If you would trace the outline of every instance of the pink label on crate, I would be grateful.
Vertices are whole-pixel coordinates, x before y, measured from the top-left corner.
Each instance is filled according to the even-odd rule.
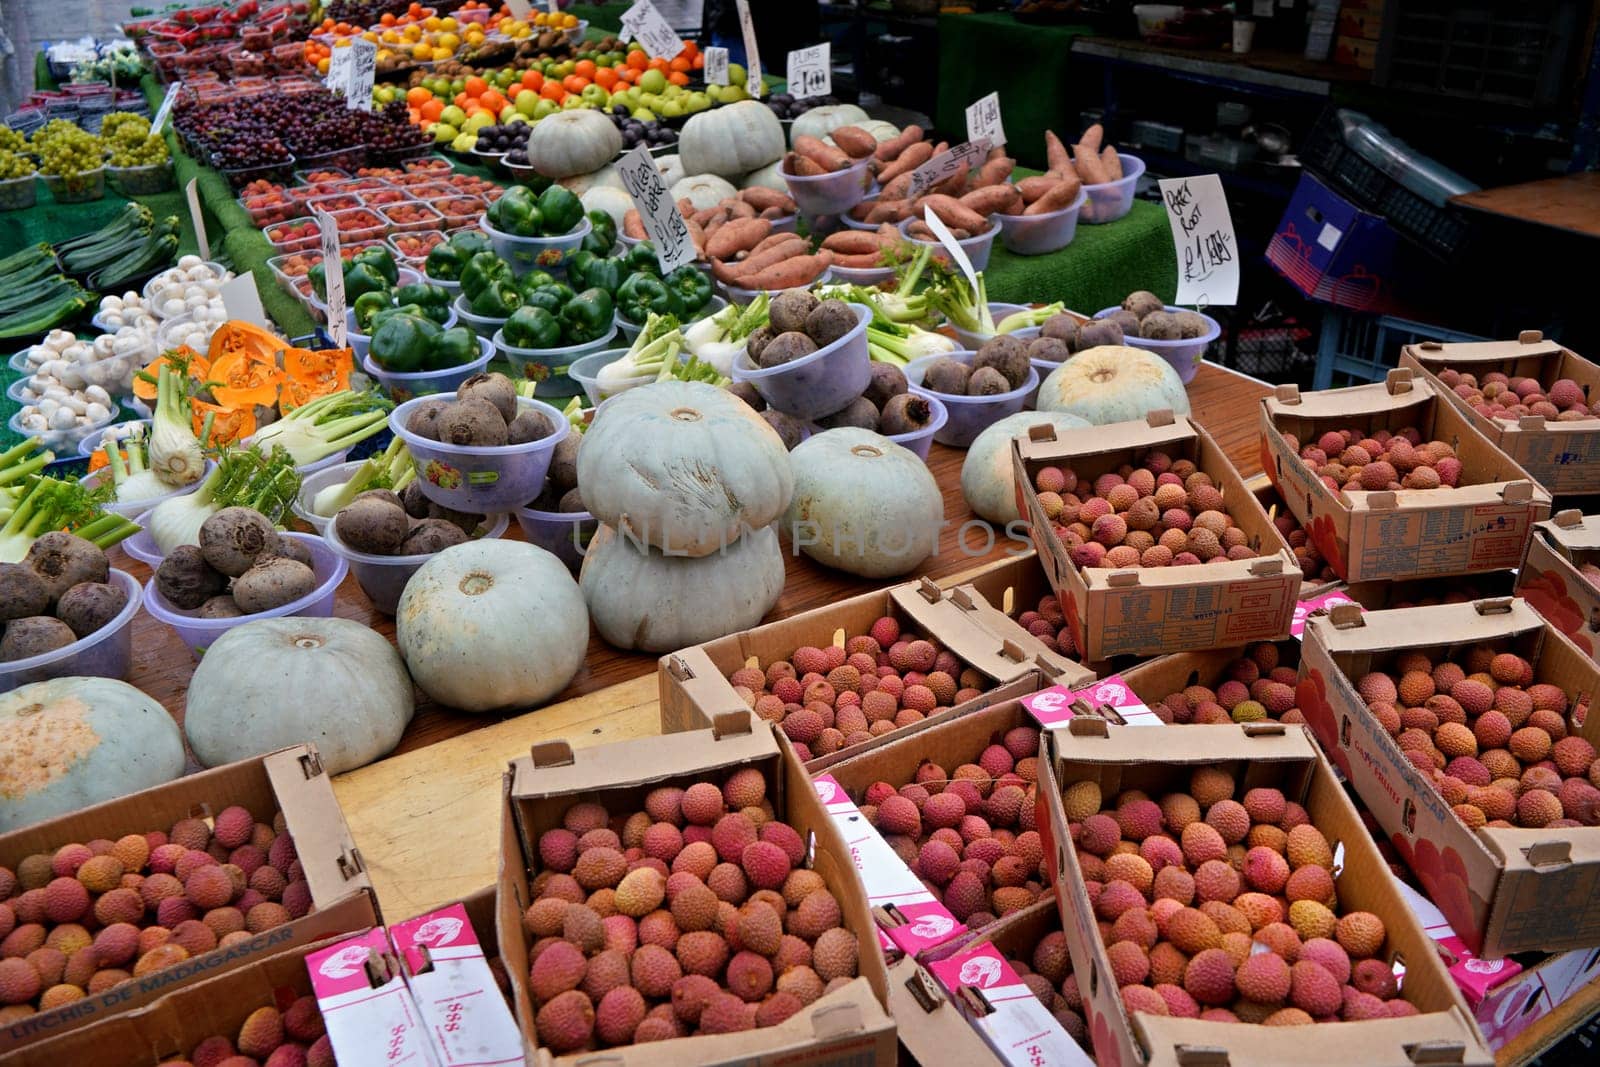
[[[344,996],[354,992],[371,991],[366,968],[367,961],[375,953],[387,951],[388,943],[381,928],[375,928],[363,934],[307,957],[307,965],[314,992],[319,1000]]]
[[[372,985],[366,964],[373,955],[387,953],[390,945],[382,928],[375,929],[307,957],[305,962],[335,1055],[342,1067],[438,1067],[421,1018],[403,979],[398,973],[379,986]]]
[[[1064,686],[1056,685],[1019,698],[1022,704],[1042,726],[1049,727],[1069,720],[1074,717],[1070,705],[1073,699],[1073,692]]]
[[[993,1050],[1013,1067],[1093,1067],[1093,1060],[1076,1044],[991,943],[982,943],[944,960],[931,961],[926,965]],[[965,986],[977,991],[992,1010],[977,1014],[956,995],[959,988]]]
[[[895,907],[907,920],[906,924],[887,930],[888,936],[901,951],[913,955],[946,942],[967,929],[942,904],[931,899],[921,901],[896,902]]]
[[[1318,610],[1330,609],[1335,605],[1356,603],[1344,592],[1335,590],[1325,593],[1317,597],[1297,603],[1291,623],[1291,635],[1298,640],[1302,639],[1308,617]]]
[[[1074,718],[1073,704],[1080,702],[1092,708],[1104,706],[1111,708],[1130,726],[1162,726],[1163,722],[1137,695],[1119,674],[1073,690],[1060,686],[1054,686],[1020,698],[1022,704],[1042,726],[1051,728]]]
[[[441,910],[392,925],[389,932],[396,950],[405,959],[411,992],[440,1060],[447,1067],[487,1067],[523,1063],[522,1038],[504,998],[500,994],[464,907],[455,903]]]

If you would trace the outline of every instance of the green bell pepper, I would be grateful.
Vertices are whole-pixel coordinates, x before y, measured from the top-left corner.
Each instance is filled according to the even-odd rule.
[[[394,293],[394,303],[398,305],[415,304],[422,308],[426,316],[442,324],[449,318],[451,297],[444,288],[425,283],[419,283],[400,287]]]
[[[640,272],[631,275],[623,282],[616,295],[616,305],[624,318],[633,323],[644,324],[651,314],[670,314],[681,316],[683,310],[675,292],[661,278],[649,273]]]
[[[577,295],[573,287],[561,282],[554,282],[541,287],[540,292],[548,291],[554,294],[563,306]]]
[[[598,256],[607,256],[616,242],[617,230],[615,221],[609,213],[601,210],[593,210],[585,213],[591,225],[591,232],[584,238],[581,248]]]
[[[467,262],[460,279],[461,291],[466,297],[468,303],[489,286],[496,283],[511,284],[515,281],[510,266],[492,252],[481,252],[473,255]]]
[[[378,267],[370,262],[356,262],[346,266],[344,273],[345,298],[347,302],[355,301],[365,294],[378,292],[387,294],[390,290],[392,283],[383,275]]]
[[[517,278],[516,283],[526,302],[529,295],[549,285],[556,284],[556,279],[547,272],[540,270],[534,270]]]
[[[555,286],[546,286],[525,294],[523,300],[523,306],[542,308],[554,315],[559,314],[561,308],[570,297],[564,298]]]
[[[487,208],[486,217],[490,225],[500,232],[521,237],[539,236],[543,233],[545,221],[537,199],[532,191],[522,186],[514,186]]]
[[[579,250],[570,257],[566,264],[566,277],[574,287],[580,289],[590,287],[586,280],[586,273],[590,265],[600,258],[595,253]]]
[[[709,277],[692,264],[687,264],[670,273],[664,280],[665,285],[677,296],[682,308],[682,316],[692,316],[708,303],[712,295],[712,285]]]
[[[353,308],[357,332],[370,335],[374,318],[381,312],[392,307],[392,303],[388,291],[371,291],[363,294],[355,300]]]
[[[590,288],[580,293],[562,307],[560,315],[563,338],[568,345],[584,344],[601,338],[614,328],[613,303],[611,296],[602,289]]]
[[[553,312],[545,307],[525,305],[514,312],[502,329],[503,341],[514,347],[528,349],[551,349],[562,346],[562,325]]]
[[[479,252],[492,251],[492,245],[487,235],[475,230],[464,230],[451,234],[446,243],[460,253],[464,264],[466,260]]]
[[[465,364],[477,359],[481,354],[476,334],[468,327],[458,326],[442,331],[430,341],[428,353],[429,370],[440,370]]]
[[[629,249],[624,258],[629,271],[642,271],[659,276],[661,272],[653,244],[647,240],[639,242]]]
[[[553,184],[538,196],[537,209],[541,216],[543,233],[548,236],[560,236],[569,233],[580,223],[584,214],[582,204],[578,197],[564,186]]]
[[[470,300],[468,305],[471,312],[475,315],[491,318],[508,318],[522,303],[521,297],[514,284],[507,282],[493,282]]]
[[[584,273],[583,284],[585,288],[601,288],[614,295],[629,274],[621,257],[614,258],[594,258]]]
[[[394,314],[383,317],[371,338],[368,351],[375,363],[388,370],[398,373],[414,373],[429,369],[431,345],[440,331],[436,325],[421,316],[406,314]]]
[[[373,268],[384,278],[387,285],[393,287],[398,281],[398,270],[396,262],[387,248],[379,245],[363,249],[345,261],[347,275],[351,269],[351,265],[367,265]]]
[[[462,250],[447,242],[435,246],[429,253],[424,264],[424,273],[430,278],[447,281],[459,281],[467,257]]]

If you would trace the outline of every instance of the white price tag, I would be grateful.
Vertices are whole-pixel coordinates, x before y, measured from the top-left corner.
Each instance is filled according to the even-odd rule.
[[[314,216],[321,231],[320,239],[325,279],[325,302],[327,310],[327,327],[336,347],[343,348],[347,346],[347,331],[344,278],[337,223],[329,214],[319,208],[314,208]]]
[[[787,92],[798,99],[831,95],[831,43],[824,42],[810,47],[789,52],[787,59]]]
[[[649,0],[638,0],[622,17],[622,28],[625,36],[638,41],[649,56],[670,59],[674,58],[683,50],[683,42],[671,26]]]
[[[639,212],[646,232],[653,245],[663,275],[694,261],[696,252],[686,222],[670,194],[657,166],[645,147],[641,145],[620,158],[615,165],[623,184]]]
[[[242,321],[269,330],[274,329],[266,317],[253,274],[244,273],[223,284],[219,292],[225,312],[230,320]]]
[[[549,14],[554,15],[560,14],[560,5],[559,0],[548,0],[547,6]]]
[[[211,254],[197,189],[197,178],[191,178],[185,188],[185,194],[198,246],[202,259],[210,260]]]
[[[966,108],[966,124],[969,142],[985,141],[991,146],[1004,146],[1006,140],[997,93],[991,93]]]
[[[935,157],[912,172],[908,197],[914,199],[927,190],[954,176],[979,165],[988,154],[991,146],[987,140],[980,139],[957,146]]]
[[[350,73],[354,58],[354,49],[350,46],[331,49],[328,72],[324,78],[324,84],[330,91],[348,96],[350,81]]]
[[[763,90],[762,70],[758,44],[749,7],[748,0],[736,0],[736,4],[746,56],[746,69],[747,73],[746,90],[748,95],[753,98],[759,98]]]
[[[1324,223],[1319,232],[1316,241],[1317,245],[1330,252],[1336,249],[1343,235],[1342,230],[1330,223]]]
[[[953,261],[964,274],[974,293],[978,290],[977,274],[968,255],[948,228],[930,208],[925,208],[924,219]]]
[[[1237,243],[1225,192],[1219,176],[1213,174],[1160,180],[1159,184],[1175,246],[1179,281],[1175,304],[1199,306],[1233,306],[1237,301],[1240,273]]]
[[[506,0],[506,6],[514,19],[525,22],[531,21],[532,9],[529,0]]]
[[[372,95],[374,83],[377,45],[372,42],[359,39],[352,42],[349,50],[352,54],[348,77],[348,88],[346,94],[346,108],[371,112],[372,108]]]
[[[705,80],[708,85],[725,86],[729,84],[729,62],[728,49],[721,47],[712,46],[705,49],[704,55],[705,61],[704,72]]]
[[[175,105],[180,87],[178,83],[169,85],[153,120],[151,130],[154,135],[162,133]]]

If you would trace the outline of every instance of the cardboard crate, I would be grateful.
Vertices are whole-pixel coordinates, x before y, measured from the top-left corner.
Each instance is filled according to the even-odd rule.
[[[1057,866],[1056,895],[1100,1065],[1227,1063],[1237,1067],[1349,1067],[1437,1062],[1486,1067],[1493,1063],[1431,943],[1400,897],[1397,886],[1329,766],[1304,730],[1280,724],[1197,726],[1182,730],[1135,731],[1085,719],[1081,727],[1046,735],[1039,787],[1049,815],[1046,854]],[[1108,800],[1131,788],[1156,796],[1185,788],[1196,766],[1222,767],[1232,772],[1239,789],[1274,786],[1305,807],[1313,823],[1344,852],[1336,881],[1341,910],[1370,910],[1386,923],[1388,958],[1403,957],[1406,971],[1401,991],[1423,1014],[1406,1018],[1321,1024],[1311,1031],[1127,1013],[1096,924],[1060,798],[1062,789],[1078,781],[1095,780]],[[1198,1046],[1210,1054],[1204,1061],[1193,1059]]]
[[[1207,648],[1286,637],[1302,577],[1290,549],[1225,454],[1200,425],[1165,410],[1150,413],[1146,420],[1058,432],[1051,426],[1034,427],[1011,443],[1021,511],[1027,516],[1039,557],[1087,661],[1099,661],[1118,655],[1150,655],[1192,648]],[[1071,466],[1083,478],[1091,479],[1155,448],[1192,461],[1221,489],[1228,511],[1260,554],[1257,558],[1199,565],[1121,569],[1076,567],[1045,516],[1033,486],[1033,473],[1047,465]]]
[[[1467,343],[1424,342],[1404,346],[1399,364],[1424,376],[1463,413],[1471,424],[1553,495],[1600,493],[1600,418],[1575,422],[1560,422],[1532,414],[1513,421],[1486,417],[1473,409],[1438,376],[1447,369],[1474,374],[1480,382],[1486,373],[1497,371],[1511,377],[1533,377],[1546,386],[1561,378],[1572,379],[1600,404],[1600,367],[1536,331],[1525,331],[1514,341]]]
[[[1336,608],[1328,617],[1311,620],[1303,650],[1301,707],[1330,760],[1344,773],[1426,891],[1468,947],[1486,959],[1526,951],[1554,952],[1600,946],[1600,827],[1468,830],[1429,782],[1406,758],[1357,693],[1353,681],[1407,649],[1458,649],[1484,641],[1525,656],[1534,666],[1536,680],[1555,684],[1571,695],[1600,693],[1600,669],[1521,599],[1496,599],[1467,604],[1366,613]],[[1600,741],[1600,716],[1590,716],[1575,732],[1593,742]]]
[[[28,1048],[18,1064],[70,1064],[79,1067],[147,1067],[172,1058],[186,1058],[198,1043],[214,1034],[233,1038],[250,1013],[263,1006],[284,1007],[286,999],[313,994],[305,961],[307,956],[346,938],[341,934],[268,954],[233,970],[178,988],[143,1007],[52,1038]],[[487,887],[461,900],[486,952],[494,952],[494,887]]]
[[[1262,472],[1246,480],[1246,486],[1256,498],[1270,521],[1276,525],[1279,516],[1283,515],[1293,522],[1295,530],[1303,530],[1298,521],[1266,474]],[[1337,576],[1325,577],[1320,574],[1305,574],[1305,565],[1301,565],[1302,579],[1298,595],[1299,601],[1306,601],[1331,590],[1338,585]],[[1284,533],[1284,538],[1293,553],[1296,546],[1291,539],[1293,533]]]
[[[274,953],[374,925],[380,921],[377,899],[314,745],[301,745],[183,777],[172,782],[0,835],[0,865],[13,869],[29,854],[52,852],[63,844],[163,830],[184,817],[211,818],[230,804],[244,806],[260,822],[271,823],[274,814],[282,811],[310,886],[314,907],[307,915],[253,937],[249,942],[213,951],[123,983],[70,1004],[34,1014],[0,1029],[0,1058],[17,1049],[155,1001],[181,983],[244,967]]]
[[[502,960],[511,979],[513,1010],[540,1063],[568,1065],[585,1061],[588,1054],[557,1056],[537,1046],[532,998],[527,987],[528,946],[521,919],[530,899],[530,873],[537,875],[537,839],[543,831],[560,826],[565,809],[580,801],[598,801],[614,811],[642,809],[644,795],[659,785],[721,780],[740,767],[758,767],[766,773],[773,810],[813,844],[812,864],[839,903],[846,928],[856,935],[859,949],[858,978],[774,1028],[723,1035],[693,1037],[605,1050],[607,1061],[624,1065],[687,1065],[759,1062],[894,1064],[898,1050],[894,1020],[886,1013],[887,975],[866,900],[848,851],[785,737],[746,713],[744,731],[691,731],[574,750],[565,741],[544,742],[511,764],[504,782],[500,871],[497,881],[497,927]]]
[[[1043,645],[1004,612],[988,609],[1009,597],[1026,606],[1047,591],[1034,554],[998,562],[956,588],[943,588],[929,579],[895,585],[663,656],[658,668],[661,727],[667,733],[709,728],[722,713],[746,714],[749,710],[727,679],[737,669],[788,658],[798,646],[843,646],[848,635],[865,634],[877,617],[893,616],[905,627],[928,635],[995,683],[981,697],[932,716],[936,719],[955,717],[1063,679],[1073,686],[1093,678],[1094,672]],[[807,762],[808,770],[822,769],[864,747],[858,744]]]
[[[1347,582],[1457,575],[1519,567],[1533,524],[1549,516],[1550,494],[1480,433],[1435,388],[1408,369],[1396,369],[1384,383],[1302,394],[1295,385],[1279,386],[1275,395],[1263,398],[1261,412],[1261,459],[1271,479],[1326,559]],[[1369,433],[1415,426],[1424,439],[1450,442],[1463,466],[1459,487],[1447,490],[1333,491],[1304,463],[1284,435],[1293,435],[1303,448],[1325,431],[1358,428]]]
[[[1600,663],[1600,589],[1585,577],[1579,569],[1582,564],[1600,562],[1600,516],[1584,516],[1574,510],[1566,510],[1537,525],[1524,564],[1517,574],[1516,595],[1524,598],[1547,621],[1594,660]]]

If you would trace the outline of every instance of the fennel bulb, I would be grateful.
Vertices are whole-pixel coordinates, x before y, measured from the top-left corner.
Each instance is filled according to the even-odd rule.
[[[149,466],[163,482],[174,488],[180,488],[198,481],[204,469],[205,460],[199,441],[192,428],[191,410],[182,379],[170,364],[163,363],[159,370],[156,405],[149,448]]]

